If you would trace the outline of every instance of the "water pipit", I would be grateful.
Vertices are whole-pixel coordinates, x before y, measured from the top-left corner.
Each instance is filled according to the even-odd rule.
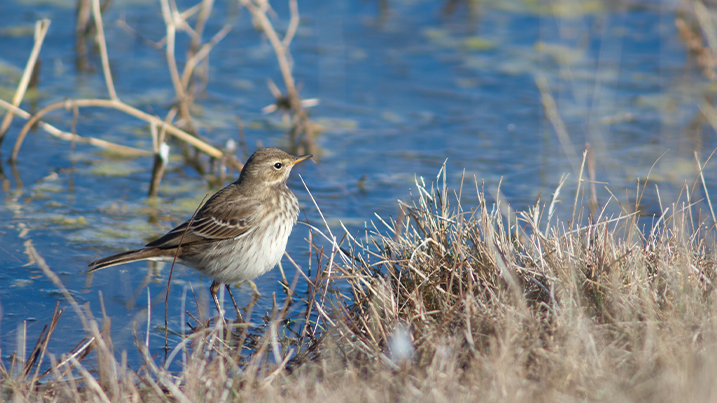
[[[192,268],[213,279],[210,292],[221,318],[223,314],[217,296],[220,284],[234,284],[254,279],[272,269],[280,260],[285,250],[288,238],[297,219],[299,211],[298,200],[285,184],[294,165],[311,157],[313,155],[293,156],[276,148],[260,148],[248,159],[240,174],[238,180],[217,192],[199,209],[194,217],[173,229],[160,238],[149,243],[143,248],[117,254],[89,263],[89,272],[112,266],[142,260],[172,262],[176,255],[176,262]]]

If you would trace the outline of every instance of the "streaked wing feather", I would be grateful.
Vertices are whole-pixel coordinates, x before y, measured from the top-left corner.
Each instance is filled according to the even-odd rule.
[[[163,236],[145,245],[147,247],[157,247],[162,249],[166,249],[176,247],[180,242],[184,245],[201,241],[204,239],[194,234],[191,230],[186,231],[188,220],[167,233]]]
[[[180,239],[183,245],[194,243],[210,242],[219,240],[235,238],[247,232],[252,226],[260,212],[261,204],[257,203],[222,203],[218,205],[212,205],[208,202],[197,214],[188,230],[185,230],[190,221],[184,222],[160,238],[147,244],[148,247],[170,248],[177,247],[180,243]]]
[[[247,218],[237,219],[235,218],[227,220],[218,219],[217,217],[208,217],[194,222],[193,221],[191,229],[194,234],[203,238],[215,240],[222,239],[234,238],[243,234],[248,230],[249,227]]]

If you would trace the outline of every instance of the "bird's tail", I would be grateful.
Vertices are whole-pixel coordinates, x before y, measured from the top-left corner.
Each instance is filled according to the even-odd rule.
[[[109,267],[121,264],[161,257],[163,255],[162,250],[155,248],[144,248],[142,249],[129,251],[117,254],[93,261],[88,264],[89,270],[90,272]]]

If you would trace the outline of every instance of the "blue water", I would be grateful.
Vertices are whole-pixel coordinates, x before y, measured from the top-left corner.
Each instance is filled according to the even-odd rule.
[[[443,1],[390,2],[387,16],[381,15],[377,2],[343,0],[300,3],[301,25],[291,46],[295,77],[304,98],[320,98],[320,104],[309,111],[314,120],[328,129],[316,139],[322,153],[317,163],[305,163],[294,171],[289,183],[311,223],[322,228],[319,215],[298,175],[304,179],[334,231],[341,237],[340,220],[352,231],[362,230],[366,221],[399,214],[396,199],[409,200],[416,176],[432,181],[446,160],[450,187],[457,187],[465,171],[464,208],[475,206],[474,179],[494,197],[500,180],[503,197],[517,210],[532,205],[538,197],[547,201],[565,172],[571,175],[560,198],[571,207],[579,163],[586,142],[595,151],[597,180],[633,203],[636,181],[666,152],[651,174],[664,200],[675,200],[682,184],[695,182],[695,150],[703,162],[716,146],[714,131],[702,121],[689,127],[710,87],[678,38],[673,4],[652,2],[615,8],[607,4],[561,17],[520,3],[482,5],[474,15],[463,4],[451,15],[442,14]],[[146,202],[152,159],[114,159],[90,146],[60,141],[40,131],[32,131],[21,149],[17,182],[6,160],[24,121],[16,118],[2,147],[4,173],[10,182],[0,207],[0,345],[4,359],[14,350],[18,326],[27,321],[29,340],[37,337],[61,295],[24,252],[28,239],[81,305],[87,303],[94,317],[101,317],[100,292],[112,324],[112,338],[117,350],[127,349],[135,364],[132,329],[135,322],[143,338],[148,292],[154,300],[152,327],[163,325],[163,292],[170,267],[148,276],[146,262],[103,270],[89,277],[85,272],[88,261],[144,244],[189,217],[208,191],[207,181],[179,158],[172,159],[162,183],[159,205]],[[236,116],[241,117],[249,147],[287,145],[279,114],[264,116],[260,109],[274,101],[265,81],[270,78],[283,87],[273,51],[235,2],[218,1],[204,33],[207,39],[227,23],[235,27],[209,54],[209,82],[194,111],[202,135],[217,146],[238,138]],[[39,92],[34,103],[22,102],[23,109],[34,109],[68,98],[107,97],[97,52],[88,54],[93,71],[80,73],[75,66],[73,1],[34,2],[7,0],[0,3],[0,95],[9,101],[32,45],[31,29],[16,35],[16,28],[31,27],[38,18],[50,18],[53,22],[43,47]],[[110,60],[118,96],[128,104],[164,117],[174,98],[163,52],[151,47],[115,24],[121,18],[144,38],[157,42],[165,35],[159,5],[115,0],[104,17]],[[77,133],[151,150],[148,128],[140,121],[113,110],[85,108],[77,121]],[[179,332],[183,296],[190,311],[197,312],[187,286],[191,282],[201,304],[206,304],[209,280],[188,269],[176,267],[170,300],[169,325]],[[546,118],[534,78],[546,77],[573,146],[563,147]],[[54,353],[66,352],[85,335],[73,312],[66,312],[50,345]],[[263,295],[254,311],[260,316],[271,308],[272,292],[283,302],[277,268],[255,281]],[[308,271],[307,228],[297,225],[286,250]],[[73,114],[56,110],[45,121],[69,131]],[[277,30],[286,30],[288,12],[286,4],[274,0]],[[708,186],[717,193],[714,161],[704,170]],[[235,294],[243,306],[250,300],[250,289],[244,285]],[[177,59],[183,61],[187,35],[178,35]],[[152,330],[153,349],[160,349],[162,332]],[[652,185],[643,203],[656,207]],[[284,260],[286,276],[292,280],[296,271]],[[601,203],[610,196],[598,185]],[[193,3],[179,2],[182,10]],[[180,156],[178,144],[171,151]],[[307,289],[301,280],[297,290]]]

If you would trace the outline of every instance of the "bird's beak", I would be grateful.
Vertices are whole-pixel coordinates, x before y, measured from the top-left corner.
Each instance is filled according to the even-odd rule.
[[[292,166],[296,164],[312,157],[314,156],[312,154],[308,154],[296,158],[293,162],[290,163]]]

